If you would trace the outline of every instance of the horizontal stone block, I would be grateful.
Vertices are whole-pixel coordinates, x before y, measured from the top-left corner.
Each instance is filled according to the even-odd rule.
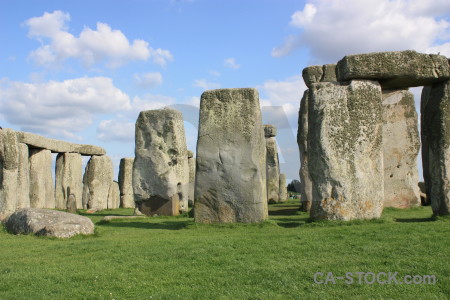
[[[16,131],[17,137],[19,142],[26,144],[31,148],[38,148],[47,149],[51,151],[57,153],[62,153],[67,152],[78,153],[89,156],[94,155],[105,155],[106,151],[101,147],[96,146],[92,145],[78,144],[47,138],[36,134],[26,132]]]
[[[386,52],[382,52],[352,55],[346,56],[337,63],[336,69],[337,81],[346,81],[354,79],[367,79],[379,81],[382,89],[396,89],[419,86],[424,86],[450,79],[450,71],[448,59],[441,55],[416,53],[416,51],[406,50],[408,51]]]

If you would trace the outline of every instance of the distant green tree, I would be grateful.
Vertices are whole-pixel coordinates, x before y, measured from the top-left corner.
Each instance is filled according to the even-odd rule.
[[[287,190],[291,192],[295,192],[300,193],[300,186],[301,184],[299,180],[295,179],[291,181],[287,186]]]

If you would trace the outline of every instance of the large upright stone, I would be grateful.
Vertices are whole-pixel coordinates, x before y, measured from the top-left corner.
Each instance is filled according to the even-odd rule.
[[[114,173],[113,172],[113,165],[109,156],[103,155],[105,156],[92,156],[87,165],[86,166],[85,173],[83,179],[83,203],[87,208],[95,210],[107,209],[107,201],[110,187],[113,180]]]
[[[55,186],[56,209],[66,209],[68,197],[69,197],[68,188],[70,189],[70,193],[73,193],[77,202],[77,208],[82,209],[82,193],[83,189],[82,184],[82,159],[80,153],[59,153],[56,159]]]
[[[29,150],[27,145],[19,142],[18,147],[18,153],[19,157],[18,164],[17,192],[17,209],[28,208],[30,207],[30,184],[29,161]]]
[[[15,131],[11,129],[0,129],[0,219],[2,219],[16,210],[17,204],[17,185],[19,162],[19,149]]]
[[[338,81],[346,81],[354,79],[366,79],[379,81],[383,89],[395,89],[429,85],[450,79],[450,70],[448,60],[445,56],[432,54],[424,54],[409,50],[405,51],[368,53],[366,54],[350,55],[346,56],[337,63],[336,72]]]
[[[279,177],[279,202],[285,202],[287,199],[287,190],[286,179],[286,175],[282,173],[281,173]]]
[[[422,167],[424,183],[425,192],[427,201],[431,204],[431,176],[429,166],[429,147],[427,127],[425,122],[426,116],[427,105],[430,100],[432,87],[430,86],[425,86],[422,90],[420,106],[420,116],[421,120],[420,124],[421,128],[420,132],[421,134],[421,143]]]
[[[430,194],[432,208],[435,215],[446,215],[450,213],[450,80],[443,83],[433,85],[429,91],[429,98],[424,108],[424,133],[427,138],[428,150],[429,178],[431,187]]]
[[[110,186],[109,192],[108,193],[107,208],[110,209],[115,209],[119,208],[120,200],[120,193],[119,186],[118,182],[114,181],[113,181]]]
[[[203,223],[259,222],[268,218],[267,204],[266,179],[266,152],[264,135],[261,118],[261,113],[258,92],[254,89],[244,88],[242,89],[223,89],[204,92],[201,97],[199,128],[197,147],[196,181],[195,192],[195,221]]]
[[[309,95],[308,134],[308,153],[309,165],[314,167],[309,169],[313,185],[313,195],[311,213],[312,219],[336,219],[345,220],[378,218],[382,213],[384,193],[383,184],[382,114],[381,97],[381,87],[377,82],[354,80],[348,84],[332,83],[320,83],[312,84]]]
[[[418,118],[415,108],[414,97],[412,93],[406,90],[383,90],[383,150],[384,172],[384,207],[407,208],[420,205],[420,198],[418,186],[418,180],[417,157],[420,146],[418,127]]]
[[[120,207],[125,208],[134,208],[135,206],[132,181],[132,174],[134,158],[122,158],[120,161],[119,170],[118,181],[120,193]]]
[[[193,152],[188,150],[188,156],[189,176],[189,189],[188,202],[189,206],[193,206],[194,205],[194,201],[195,181],[195,170],[196,160],[194,156]]]
[[[188,205],[189,174],[186,141],[182,113],[172,109],[141,111],[136,122],[135,137],[135,158],[133,168],[133,187],[136,204],[141,212],[147,215],[177,215],[181,212],[187,211]]]
[[[52,156],[50,150],[42,149],[29,149],[30,158],[29,156],[30,170],[30,203],[32,208],[44,208],[55,209],[55,194],[52,170]]]
[[[266,169],[267,195],[268,203],[279,203],[279,162],[277,145],[275,137],[276,135],[276,127],[272,125],[264,125],[265,138],[266,146]]]
[[[300,184],[301,204],[301,210],[309,212],[311,207],[312,201],[312,184],[311,179],[309,174],[308,159],[308,110],[309,94],[309,90],[306,90],[304,93],[300,103],[299,115],[298,120],[298,124],[297,141],[299,149],[301,165],[299,174],[300,178]]]

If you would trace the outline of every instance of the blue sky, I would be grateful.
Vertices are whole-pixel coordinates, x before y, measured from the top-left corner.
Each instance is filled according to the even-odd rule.
[[[235,0],[123,1],[45,1],[0,0],[0,125],[5,127],[37,133],[49,137],[80,143],[94,144],[104,147],[112,158],[117,172],[120,157],[134,157],[134,124],[139,111],[172,105],[184,112],[188,148],[195,151],[199,97],[204,90],[219,88],[254,87],[259,90],[264,122],[276,125],[279,130],[278,140],[281,159],[281,167],[289,179],[297,178],[299,166],[298,149],[295,140],[299,102],[305,88],[301,75],[302,68],[315,64],[334,63],[347,54],[368,52],[412,49],[422,52],[443,54],[450,57],[450,2],[446,0],[427,1],[349,0],[321,0],[301,1],[279,0]],[[417,101],[421,89],[413,89]]]

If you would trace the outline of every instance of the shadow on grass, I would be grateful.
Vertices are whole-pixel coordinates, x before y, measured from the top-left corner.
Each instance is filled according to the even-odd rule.
[[[96,224],[97,225],[110,227],[117,228],[129,228],[146,229],[169,230],[179,230],[185,228],[191,224],[191,221],[167,222],[168,221],[155,223],[143,222],[135,222],[105,221],[101,221]]]
[[[269,211],[269,216],[289,216],[296,215],[299,210],[298,207],[294,207],[296,208],[281,208],[276,210],[274,209]]]
[[[395,218],[395,221],[401,223],[417,223],[428,222],[432,222],[436,221],[436,218],[432,217],[428,217],[430,218]]]

